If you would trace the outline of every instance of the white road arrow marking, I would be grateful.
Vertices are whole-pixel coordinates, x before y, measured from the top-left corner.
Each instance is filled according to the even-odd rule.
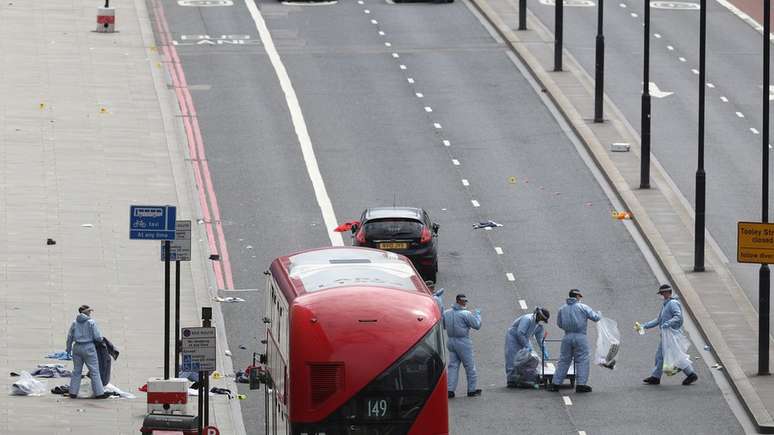
[[[673,94],[674,92],[663,91],[659,89],[659,87],[653,82],[649,82],[649,91],[650,95],[656,98],[664,98],[669,96]]]

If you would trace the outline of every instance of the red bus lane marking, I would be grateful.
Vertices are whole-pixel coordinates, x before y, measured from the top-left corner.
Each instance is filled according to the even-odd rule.
[[[162,43],[161,48],[165,61],[183,117],[183,122],[196,183],[198,187],[197,192],[203,215],[208,244],[211,254],[220,254],[220,260],[212,263],[218,288],[230,289],[234,288],[232,272],[216,196],[205,154],[204,142],[201,134],[196,111],[188,86],[177,51],[171,43],[171,35],[163,8],[158,0],[153,1],[156,18],[156,28]]]

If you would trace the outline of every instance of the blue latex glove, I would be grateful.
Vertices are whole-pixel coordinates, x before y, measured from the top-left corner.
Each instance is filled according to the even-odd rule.
[[[546,360],[550,358],[550,356],[547,350],[548,349],[543,348],[543,359]]]
[[[481,311],[480,309],[476,309],[475,311],[476,315],[480,316],[481,315]]]

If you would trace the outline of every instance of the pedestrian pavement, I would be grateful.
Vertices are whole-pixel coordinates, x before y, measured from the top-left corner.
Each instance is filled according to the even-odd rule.
[[[562,71],[554,72],[554,35],[528,11],[527,16],[527,30],[516,30],[518,19],[518,0],[470,0],[524,63],[557,106],[604,173],[631,214],[632,219],[648,242],[697,323],[703,337],[753,422],[762,433],[774,433],[774,377],[757,375],[758,313],[729,270],[728,262],[711,236],[705,245],[706,259],[704,272],[693,272],[694,228],[694,214],[689,202],[684,198],[655,157],[651,156],[651,189],[640,189],[640,136],[610,99],[605,98],[603,123],[594,123],[594,81],[565,49],[563,56]],[[618,142],[631,143],[631,152],[612,152],[609,145]],[[770,338],[770,361],[774,361],[774,347]]]
[[[163,265],[158,241],[129,241],[129,204],[170,204],[178,206],[178,219],[199,220],[200,214],[177,101],[155,44],[145,0],[115,0],[117,33],[96,33],[96,10],[104,2],[89,0],[4,0],[0,6],[0,172],[0,372],[7,383],[0,396],[0,434],[137,434],[146,411],[145,394],[136,390],[150,378],[163,376]],[[94,316],[104,334],[122,351],[113,365],[111,382],[120,389],[136,395],[136,399],[76,400],[48,393],[52,387],[69,383],[69,378],[47,379],[47,393],[39,396],[10,396],[11,372],[31,371],[39,364],[60,362],[43,358],[48,353],[64,350],[67,331],[81,303],[95,307]],[[194,224],[192,262],[184,262],[181,271],[181,326],[198,326],[201,306],[213,306],[218,335],[218,368],[227,376],[210,384],[236,391],[230,358],[225,357],[226,344],[221,311],[212,298],[216,294],[203,225]],[[225,434],[244,434],[239,401],[218,395],[211,397],[210,421]],[[81,395],[91,392],[87,381],[82,382]],[[190,411],[196,412],[196,398],[191,398]]]

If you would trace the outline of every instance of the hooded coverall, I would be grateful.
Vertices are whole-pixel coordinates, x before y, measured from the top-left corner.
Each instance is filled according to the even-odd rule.
[[[533,349],[529,341],[533,335],[538,343],[543,339],[544,333],[544,327],[537,322],[535,314],[532,314],[526,314],[519,317],[512,323],[507,332],[505,342],[505,367],[507,379],[509,380],[514,369],[514,360],[518,352],[523,348]]]
[[[589,346],[587,336],[587,323],[589,319],[595,322],[600,321],[600,315],[588,306],[580,302],[575,298],[567,298],[566,303],[558,310],[557,325],[566,332],[561,343],[560,356],[553,379],[553,384],[562,385],[573,359],[576,365],[576,385],[587,385],[589,373]]]
[[[77,396],[80,388],[81,377],[84,363],[89,367],[92,389],[95,397],[103,395],[104,391],[100,375],[97,352],[95,346],[95,342],[103,342],[103,337],[94,319],[83,313],[79,313],[69,330],[66,345],[66,350],[68,353],[72,352],[73,364],[73,370],[69,390],[69,394]]]
[[[448,377],[448,391],[452,392],[456,390],[458,381],[460,361],[464,367],[467,380],[467,392],[474,392],[477,388],[477,376],[475,364],[473,358],[473,346],[469,334],[470,327],[477,330],[481,329],[481,314],[471,312],[456,303],[451,308],[446,310],[443,315],[443,322],[448,335],[447,348],[449,352]]]
[[[641,326],[645,329],[650,329],[659,326],[662,328],[670,328],[681,331],[683,323],[682,307],[677,296],[674,295],[664,301],[660,312],[657,318],[650,321]],[[660,340],[655,359],[655,366],[652,372],[652,376],[656,378],[661,378],[663,369],[663,344]],[[688,376],[694,373],[693,367],[690,364],[682,371]]]

